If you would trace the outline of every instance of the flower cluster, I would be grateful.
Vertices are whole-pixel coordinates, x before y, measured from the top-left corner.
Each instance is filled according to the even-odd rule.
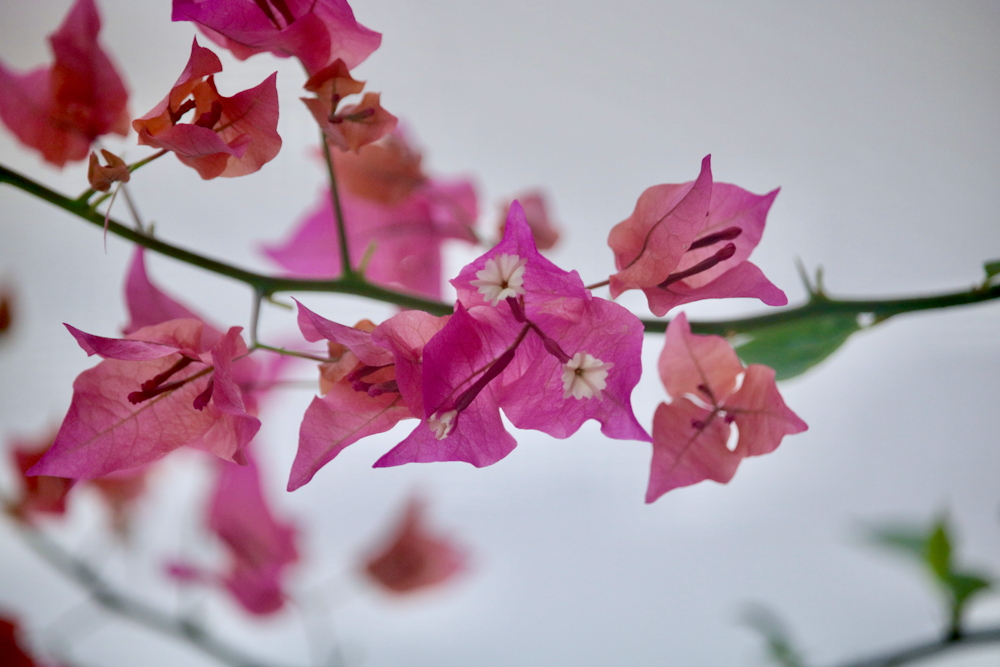
[[[291,355],[318,359],[320,391],[305,410],[286,489],[299,489],[351,444],[412,419],[413,430],[373,461],[374,468],[453,460],[486,467],[509,456],[518,443],[508,426],[568,439],[592,419],[607,438],[652,444],[647,503],[669,491],[708,479],[726,483],[743,458],[774,452],[784,437],[808,428],[778,394],[774,370],[754,363],[745,367],[725,338],[693,335],[683,312],[674,312],[659,361],[659,375],[669,397],[646,424],[633,412],[632,397],[642,373],[643,321],[614,300],[627,290],[642,290],[656,317],[702,299],[753,297],[769,305],[784,305],[787,297],[748,258],[760,240],[777,190],[761,196],[713,179],[709,155],[691,183],[653,185],[641,194],[631,215],[609,231],[616,272],[587,288],[577,272],[564,270],[543,255],[561,236],[537,190],[507,204],[492,248],[475,231],[480,204],[472,180],[429,176],[414,142],[351,71],[378,47],[381,36],[358,24],[345,0],[173,0],[173,20],[194,22],[208,39],[242,59],[262,52],[299,59],[306,71],[303,100],[319,128],[330,181],[320,203],[285,240],[262,249],[302,288],[330,288],[428,309],[399,311],[378,324],[364,319],[351,328],[297,303],[297,326],[306,343],[325,343],[325,358],[298,340],[288,350],[258,343],[256,308],[247,344],[239,326],[219,328],[155,286],[147,276],[143,251],[136,251],[124,285],[129,319],[121,338],[96,335],[65,325],[79,346],[102,361],[77,376],[68,412],[50,443],[16,443],[15,462],[24,479],[22,494],[7,510],[22,522],[62,512],[76,480],[87,480],[104,495],[120,527],[126,525],[130,504],[142,493],[149,467],[181,446],[214,454],[215,484],[206,514],[209,529],[224,547],[229,562],[221,568],[172,563],[170,573],[179,580],[221,586],[254,615],[278,612],[288,599],[287,574],[299,559],[298,530],[270,511],[252,443],[261,427],[259,406]],[[89,190],[68,208],[91,218],[114,183],[123,188],[138,167],[168,151],[206,180],[255,174],[281,149],[276,73],[254,87],[225,98],[215,86],[223,61],[195,39],[182,74],[153,109],[128,123],[126,87],[97,41],[100,24],[93,0],[78,0],[51,41],[55,64],[20,76],[0,66],[0,117],[22,141],[55,166],[89,157]],[[448,580],[465,566],[462,551],[424,529],[421,502],[411,502],[393,539],[368,559],[365,573],[386,590],[402,594]],[[458,295],[453,307],[427,301],[442,296],[442,244],[449,239],[481,246],[480,255],[449,281]],[[93,152],[95,139],[108,132],[127,133],[131,125],[140,144],[160,151],[132,166],[109,151]],[[279,289],[281,279],[233,269],[255,288],[256,306]],[[9,326],[9,299],[0,301],[0,333]],[[138,225],[137,239],[155,249],[158,243]],[[608,285],[610,299],[594,293]],[[260,355],[279,353],[266,365]],[[310,278],[343,279],[323,284]]]

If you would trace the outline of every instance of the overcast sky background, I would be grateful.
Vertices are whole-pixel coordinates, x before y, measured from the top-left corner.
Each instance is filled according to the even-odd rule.
[[[917,568],[862,545],[863,526],[894,520],[925,522],[948,511],[969,564],[1000,574],[1000,454],[995,417],[1000,396],[1000,306],[987,305],[899,318],[854,338],[825,364],[781,387],[785,400],[811,427],[765,458],[745,461],[731,485],[706,483],[642,504],[651,450],[647,444],[604,440],[592,424],[565,442],[523,431],[511,456],[486,470],[446,463],[372,471],[371,463],[408,433],[413,423],[354,445],[298,492],[283,492],[309,390],[290,391],[274,403],[257,442],[274,505],[303,528],[305,560],[292,583],[306,607],[259,623],[220,594],[178,595],[159,573],[161,560],[177,554],[212,557],[196,518],[208,475],[199,456],[181,452],[169,458],[140,514],[131,556],[112,546],[94,497],[81,495],[67,526],[52,524],[53,534],[78,553],[103,563],[109,577],[166,609],[200,607],[214,630],[248,651],[296,665],[310,664],[303,615],[321,652],[335,639],[351,666],[755,665],[762,642],[738,622],[746,603],[765,603],[786,619],[814,664],[825,665],[936,635],[940,608]],[[715,178],[761,193],[782,186],[754,260],[796,303],[804,297],[793,260],[824,267],[831,294],[873,297],[962,289],[981,279],[981,263],[1000,254],[1000,5],[990,1],[700,2],[510,0],[506,2],[356,0],[357,19],[383,34],[383,46],[355,72],[416,135],[433,174],[475,176],[484,230],[493,228],[498,202],[526,188],[545,186],[565,233],[553,260],[593,283],[614,268],[605,237],[648,186],[694,179],[703,155],[712,153]],[[132,248],[110,236],[105,254],[98,230],[12,189],[0,186],[0,277],[18,291],[16,329],[0,347],[0,436],[39,434],[65,414],[74,376],[92,365],[60,323],[112,337],[124,321],[120,282]],[[261,55],[240,63],[213,46],[225,64],[217,86],[228,96],[278,71],[283,151],[255,176],[207,182],[169,156],[137,173],[132,192],[160,237],[243,266],[273,269],[256,251],[260,242],[282,238],[318,195],[324,176],[313,154],[316,129],[298,98],[303,77],[296,63]],[[92,609],[77,588],[56,576],[0,523],[0,610],[23,618],[35,646],[61,649],[79,665],[211,665],[208,659]],[[357,559],[383,535],[414,491],[428,498],[433,523],[470,550],[469,574],[445,588],[405,601],[389,600],[356,577]],[[130,86],[132,114],[142,115],[165,95],[187,61],[194,27],[169,22],[169,2],[102,1],[103,39]],[[149,257],[153,280],[224,326],[247,324],[251,294],[241,285],[159,257]],[[56,29],[70,2],[0,0],[0,60],[21,70],[51,61],[44,37]],[[0,161],[74,197],[86,187],[84,166],[53,171],[2,131]],[[654,371],[662,336],[646,337],[644,376],[633,397],[636,414],[647,426],[664,392]],[[304,295],[306,305],[339,322],[385,318],[392,311],[354,299]],[[733,301],[687,308],[692,318],[763,312],[756,302]],[[282,341],[295,328],[291,313],[267,307],[262,324],[265,340]],[[954,666],[996,665],[996,649],[927,663]],[[1000,597],[973,605],[974,625],[1000,622]],[[478,253],[455,247],[447,255],[452,274]],[[133,137],[107,145],[139,159]],[[621,299],[646,316],[641,298]],[[315,378],[308,364],[295,377]]]

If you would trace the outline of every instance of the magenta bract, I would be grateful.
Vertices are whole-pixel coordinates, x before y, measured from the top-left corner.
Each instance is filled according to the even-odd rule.
[[[173,21],[191,21],[197,24],[207,36],[242,60],[258,53],[269,52],[280,57],[295,56],[311,75],[340,57],[352,69],[363,61],[380,45],[381,35],[357,23],[349,4],[343,0],[173,0]]]

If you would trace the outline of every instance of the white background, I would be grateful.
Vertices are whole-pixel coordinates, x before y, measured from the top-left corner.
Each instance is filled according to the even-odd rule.
[[[766,458],[746,461],[729,486],[704,483],[643,505],[650,446],[603,439],[591,424],[566,442],[518,432],[519,448],[488,470],[451,463],[372,471],[370,464],[409,431],[410,425],[354,445],[297,493],[283,492],[309,390],[290,391],[275,404],[258,439],[276,511],[303,527],[305,559],[292,581],[319,653],[337,641],[347,664],[372,666],[758,665],[761,641],[738,622],[747,602],[764,602],[787,620],[813,663],[824,665],[933,636],[941,621],[936,599],[917,568],[862,545],[864,526],[891,520],[929,521],[937,512],[949,511],[967,563],[1000,573],[1000,459],[995,422],[1000,391],[1000,308],[989,305],[899,318],[854,338],[824,365],[781,386],[786,401],[811,427]],[[964,288],[981,279],[981,262],[1000,255],[1000,7],[991,2],[698,2],[511,0],[504,2],[357,0],[357,19],[384,34],[383,46],[355,72],[413,129],[437,175],[474,174],[480,186],[484,230],[493,226],[498,201],[527,187],[547,187],[566,237],[552,259],[596,282],[613,268],[605,235],[650,184],[693,180],[704,155],[712,152],[715,177],[760,193],[782,186],[754,259],[795,303],[804,297],[792,261],[824,266],[833,295],[890,296]],[[75,375],[92,365],[60,323],[113,337],[124,320],[120,288],[130,248],[81,221],[10,188],[0,186],[0,275],[17,290],[16,329],[0,346],[0,435],[39,433],[64,415]],[[133,193],[161,237],[244,266],[267,269],[256,244],[283,237],[316,197],[324,175],[313,155],[315,127],[297,98],[303,77],[296,63],[261,55],[240,64],[217,48],[226,68],[217,85],[230,96],[279,70],[283,148],[277,159],[249,178],[206,182],[168,156],[135,175]],[[69,520],[50,524],[54,535],[77,552],[102,562],[108,577],[166,609],[202,608],[212,628],[247,651],[295,665],[311,664],[300,615],[291,610],[263,623],[248,618],[221,594],[177,595],[157,570],[164,558],[182,553],[206,557],[197,506],[207,475],[200,457],[179,453],[169,458],[138,518],[130,556],[105,536],[95,498],[83,492]],[[28,551],[6,523],[0,525],[0,611],[21,616],[34,646],[60,652],[80,665],[210,665],[208,659],[99,612]],[[414,490],[429,498],[433,523],[471,551],[470,572],[446,587],[403,602],[387,598],[354,576],[359,558],[385,531]],[[143,114],[164,96],[186,63],[194,27],[169,23],[169,2],[102,1],[103,39],[129,83],[132,113]],[[221,325],[246,324],[250,297],[245,287],[163,258],[150,257],[152,278]],[[0,60],[23,70],[50,60],[44,37],[56,28],[69,2],[0,0]],[[83,166],[54,171],[1,132],[0,161],[73,196],[86,186]],[[648,336],[646,372],[634,395],[635,412],[646,425],[664,394],[653,369],[663,337]],[[358,300],[305,295],[308,306],[343,323],[391,313]],[[742,301],[689,308],[695,318],[761,312],[761,304]],[[279,343],[294,326],[290,313],[268,307],[262,329]],[[993,597],[973,606],[974,625],[1000,621],[1000,603]],[[996,665],[997,650],[927,664]],[[146,154],[133,138],[110,144],[134,160]],[[452,273],[476,254],[456,247],[448,257]],[[646,315],[641,298],[622,301]],[[307,364],[296,377],[314,378]]]

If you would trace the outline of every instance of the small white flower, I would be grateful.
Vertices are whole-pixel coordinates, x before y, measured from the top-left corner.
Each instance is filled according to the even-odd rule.
[[[577,399],[588,399],[594,397],[601,401],[601,392],[606,388],[606,380],[609,370],[615,365],[611,363],[605,363],[585,352],[578,352],[564,365],[562,378],[564,387],[564,399],[572,396]]]
[[[443,413],[437,413],[428,419],[428,425],[433,432],[438,440],[442,440],[448,436],[454,428],[456,424],[456,418],[459,413],[455,410],[451,410]]]
[[[503,254],[487,259],[484,268],[476,273],[477,280],[470,281],[472,285],[478,288],[479,293],[495,307],[503,299],[525,294],[523,287],[523,276],[527,260],[516,255]]]

